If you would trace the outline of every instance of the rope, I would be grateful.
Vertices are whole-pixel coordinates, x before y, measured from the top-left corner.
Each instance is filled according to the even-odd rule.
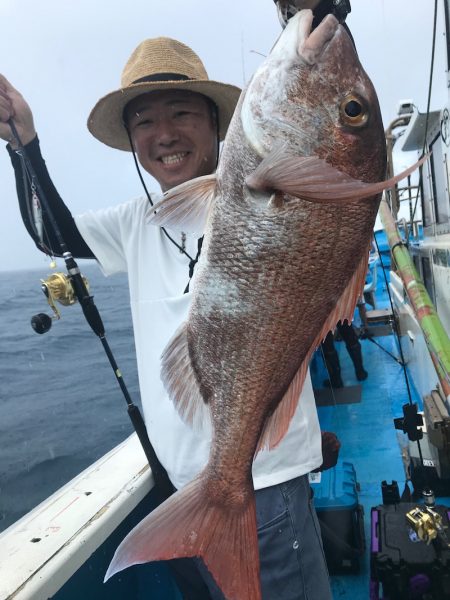
[[[438,0],[435,0],[434,17],[433,30],[432,51],[429,84],[427,106],[426,119],[422,152],[422,157],[425,153],[426,147],[426,142],[428,130],[430,108],[433,78],[434,68],[435,49],[436,43],[437,17]]]
[[[426,144],[428,132],[429,119],[431,100],[432,87],[434,71],[434,64],[436,40],[437,20],[438,0],[435,0],[434,9],[433,34],[431,60],[428,93],[426,117],[422,151],[422,157],[425,155],[427,142]],[[422,189],[423,173],[423,169],[420,167],[419,185],[419,189]],[[418,191],[412,217],[412,222],[414,219],[417,207],[419,193]]]

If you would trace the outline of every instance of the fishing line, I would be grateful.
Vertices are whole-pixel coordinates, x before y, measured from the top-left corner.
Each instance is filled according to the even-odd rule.
[[[68,249],[45,195],[41,187],[37,176],[19,136],[13,120],[9,118],[8,123],[17,143],[23,166],[27,173],[27,177],[34,185],[41,204],[45,212],[60,247],[62,256],[65,262],[71,285],[74,293],[79,302],[86,320],[94,333],[99,337],[127,404],[127,411],[150,466],[158,493],[166,497],[173,493],[173,487],[164,468],[159,461],[149,439],[145,424],[139,409],[132,401],[119,368],[107,341],[105,331],[102,320],[93,298],[89,293],[77,263]]]
[[[325,386],[325,389],[329,389],[331,392],[332,400],[332,404],[329,405],[336,409],[332,411],[332,417],[330,425],[337,431],[342,431],[345,425],[344,418],[344,413],[337,409],[338,405],[335,390],[335,386],[333,386],[331,380],[332,376],[329,370],[325,359],[325,355],[323,347],[321,342],[319,347],[323,362],[327,373],[329,378],[330,387]],[[339,354],[336,348],[335,350],[338,356],[338,360],[340,360]],[[339,389],[344,389],[342,388],[336,388]],[[333,335],[334,338],[334,332]],[[334,339],[333,342],[334,345]]]
[[[369,335],[365,336],[361,336],[360,339],[365,339],[369,341],[375,345],[379,348],[399,364],[403,366],[403,364],[401,360],[379,343],[375,340]]]

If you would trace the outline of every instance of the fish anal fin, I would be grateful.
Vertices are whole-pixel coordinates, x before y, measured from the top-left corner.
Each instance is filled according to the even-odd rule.
[[[368,268],[369,251],[371,243],[370,241],[362,254],[360,261],[356,269],[344,291],[335,306],[327,318],[313,343],[314,349],[319,346],[326,336],[329,331],[334,331],[338,322],[347,320],[349,324],[352,322],[354,313],[358,300],[363,293],[364,286]]]
[[[147,221],[155,225],[166,226],[172,229],[199,234],[203,233],[209,212],[213,203],[216,189],[216,178],[214,174],[196,178],[175,187],[166,192],[161,200],[147,211]]]
[[[309,361],[313,351],[311,351],[303,362],[293,379],[288,389],[276,409],[267,420],[259,440],[256,452],[265,449],[271,450],[279,444],[286,433],[299,401],[299,397],[306,377]]]
[[[324,160],[316,156],[304,157],[289,155],[285,146],[280,146],[275,149],[264,158],[254,172],[247,176],[246,183],[249,188],[261,191],[272,191],[276,190],[309,201],[329,203],[340,203],[344,201],[356,200],[375,196],[385,190],[391,188],[399,181],[403,179],[421,165],[427,157],[425,157],[398,175],[387,180],[375,183],[368,183],[355,179],[333,167]]]
[[[359,264],[334,309],[327,317],[309,350],[304,360],[300,366],[283,398],[273,413],[267,420],[259,440],[256,452],[266,448],[270,450],[279,444],[286,433],[297,406],[306,376],[309,363],[313,353],[326,336],[328,332],[335,329],[338,322],[345,320],[351,323],[357,302],[363,291],[367,270],[369,251],[369,244],[363,254]]]
[[[335,330],[338,322],[347,320],[349,324],[352,322],[354,313],[357,303],[363,292],[368,266],[369,249],[371,244],[369,242],[365,252],[363,252],[359,263],[349,282],[335,306],[326,319],[313,342],[309,357],[311,357],[313,352],[321,343],[329,332]]]
[[[161,357],[161,378],[170,398],[182,420],[187,424],[200,431],[211,424],[209,407],[205,402],[200,392],[199,386],[193,369],[189,352],[187,332],[187,324],[183,323],[178,329],[165,348]]]
[[[163,503],[135,527],[120,544],[106,573],[105,580],[129,566],[157,560],[168,560],[176,558],[200,556],[227,600],[261,600],[258,543],[254,494],[249,491],[247,504],[238,509],[229,508],[226,503],[212,502],[203,483],[203,479],[199,476]]]

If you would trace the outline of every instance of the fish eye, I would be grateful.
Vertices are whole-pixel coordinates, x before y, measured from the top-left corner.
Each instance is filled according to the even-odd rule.
[[[365,102],[360,98],[355,95],[348,95],[342,100],[340,107],[341,118],[345,124],[352,126],[359,127],[365,125],[368,119],[368,111]]]

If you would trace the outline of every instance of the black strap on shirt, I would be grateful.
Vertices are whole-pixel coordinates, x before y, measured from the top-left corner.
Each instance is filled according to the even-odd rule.
[[[189,290],[190,282],[193,276],[195,267],[200,257],[203,242],[204,236],[203,236],[198,239],[197,246],[197,253],[195,259],[191,259],[190,263],[189,264],[189,280],[187,285],[184,291],[184,294],[189,292]]]

